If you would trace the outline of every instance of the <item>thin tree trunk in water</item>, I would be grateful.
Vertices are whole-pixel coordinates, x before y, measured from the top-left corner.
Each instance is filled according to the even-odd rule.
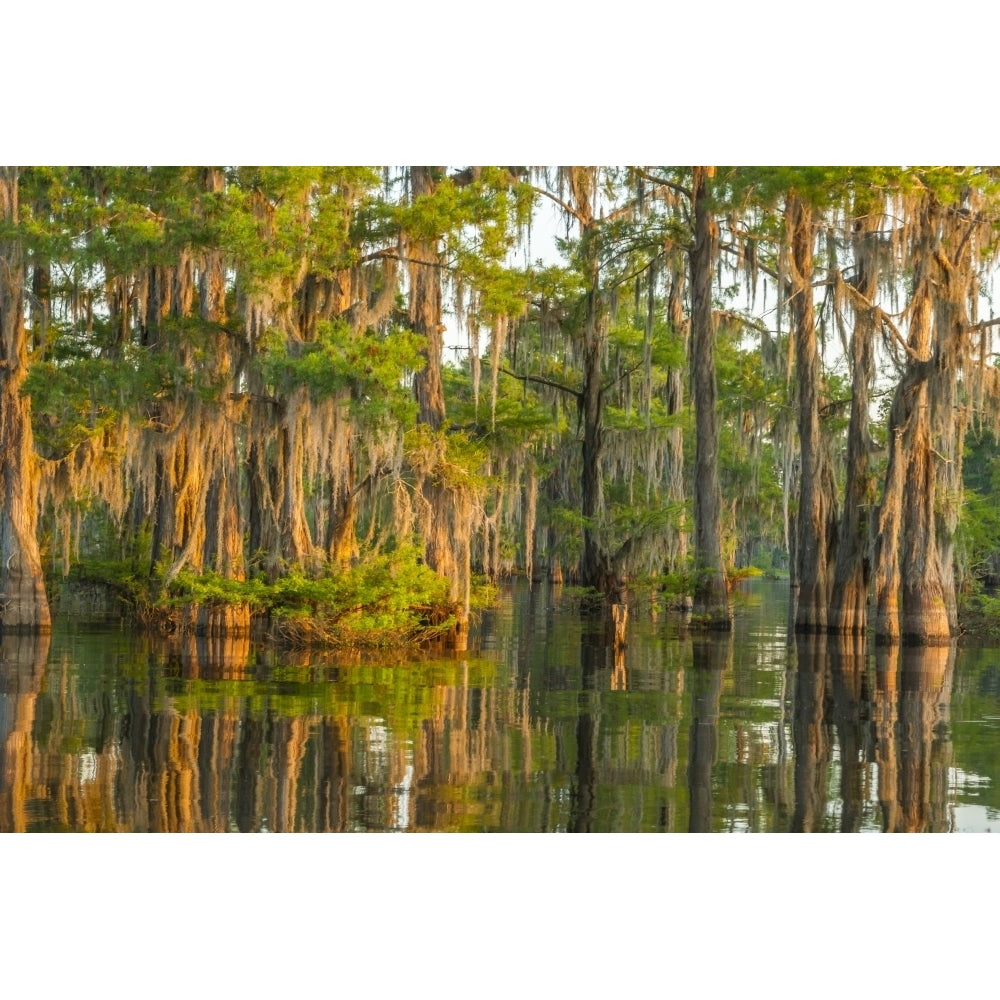
[[[833,475],[822,442],[819,411],[820,372],[812,293],[813,251],[815,231],[812,210],[793,194],[789,199],[786,212],[794,277],[789,302],[795,328],[801,473],[799,503],[796,529],[797,595],[795,630],[808,632],[825,630],[831,597],[832,551],[836,536],[836,518]]]
[[[732,622],[728,603],[720,533],[721,497],[718,474],[717,390],[714,358],[715,326],[712,305],[712,286],[719,242],[719,229],[709,205],[709,179],[715,173],[712,167],[694,167],[693,190],[695,221],[695,240],[690,255],[692,297],[691,320],[691,380],[695,411],[696,435],[694,506],[695,536],[695,574],[694,613],[704,617],[710,627],[731,628]]]
[[[583,585],[593,587],[615,599],[619,596],[616,583],[613,579],[607,556],[601,544],[601,534],[598,522],[603,509],[603,477],[601,463],[603,448],[603,410],[602,365],[605,343],[605,334],[598,304],[597,269],[595,264],[588,293],[584,335],[584,381],[582,394],[583,422],[582,465],[581,483],[583,524],[583,549],[581,565],[581,580]]]
[[[684,472],[683,431],[679,425],[668,431],[666,458],[667,497],[682,512],[685,497]],[[687,333],[683,305],[685,270],[683,259],[678,256],[673,261],[671,284],[667,306],[668,321],[675,335],[682,339],[687,350]],[[672,533],[668,565],[668,572],[675,572],[686,564],[688,551],[687,536],[687,527],[682,513],[680,523]],[[669,417],[677,417],[683,407],[683,395],[684,371],[679,367],[670,369],[667,376],[667,391],[666,410]]]
[[[28,362],[27,339],[24,322],[24,260],[19,238],[14,235],[0,241],[0,489],[0,631],[47,632],[51,627],[51,615],[45,591],[36,532],[39,489],[39,471],[34,449],[29,398],[21,396],[21,388],[27,375]],[[18,224],[18,168],[3,166],[0,170],[0,219],[7,227]]]
[[[874,310],[862,304],[854,309],[855,323],[851,340],[852,400],[848,436],[844,507],[840,526],[829,627],[833,631],[852,634],[864,634],[867,622],[867,606],[870,575],[871,513],[874,493],[869,454],[870,426],[870,390],[874,377],[874,339],[876,328]],[[866,304],[872,302],[876,293],[878,276],[876,259],[881,213],[870,211],[855,222],[855,258],[857,265],[856,291]]]

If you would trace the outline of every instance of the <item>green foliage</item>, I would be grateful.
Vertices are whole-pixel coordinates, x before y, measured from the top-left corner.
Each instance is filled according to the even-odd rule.
[[[959,595],[959,619],[963,636],[980,641],[993,641],[1000,640],[1000,596],[987,594],[979,591]]]
[[[406,375],[422,368],[424,363],[420,354],[422,339],[406,329],[396,328],[386,335],[370,329],[358,333],[343,321],[322,321],[317,326],[317,341],[291,345],[281,337],[266,344],[256,363],[266,382],[283,395],[298,386],[306,387],[314,399],[323,399],[346,393],[352,403],[355,416],[374,424],[386,417],[402,423],[412,421],[417,409],[403,383]]]
[[[72,575],[80,581],[101,583],[114,591],[138,620],[157,621],[162,628],[179,628],[179,611],[198,605],[247,605],[253,614],[268,619],[277,638],[297,644],[319,644],[335,646],[393,646],[413,644],[449,633],[457,621],[449,598],[449,583],[425,565],[415,547],[401,547],[389,554],[371,555],[350,570],[313,577],[295,571],[268,584],[262,577],[239,581],[210,572],[181,572],[165,591],[134,563],[90,560],[77,564]],[[485,584],[476,589],[476,605],[489,601],[493,592]]]

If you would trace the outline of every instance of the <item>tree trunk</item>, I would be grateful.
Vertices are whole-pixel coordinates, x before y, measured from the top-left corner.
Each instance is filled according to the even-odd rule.
[[[33,443],[29,397],[21,396],[21,388],[27,375],[28,361],[27,340],[24,322],[24,290],[25,272],[23,252],[18,236],[12,235],[0,240],[0,486],[3,492],[0,507],[0,629],[7,631],[45,632],[51,629],[51,615],[45,591],[36,532],[39,489],[39,471]],[[18,225],[18,168],[3,166],[0,170],[0,220],[6,226]]]
[[[714,174],[713,167],[694,167],[693,187],[696,238],[690,256],[692,300],[691,317],[691,383],[695,412],[696,434],[694,500],[695,544],[695,573],[694,612],[703,618],[710,627],[727,629],[732,627],[721,548],[721,496],[718,473],[717,389],[715,367],[715,324],[712,306],[712,288],[719,241],[718,226],[709,204],[710,192],[709,180]]]
[[[854,224],[854,254],[857,266],[857,276],[854,284],[859,296],[864,302],[854,307],[855,324],[851,340],[852,400],[848,436],[844,507],[840,527],[829,626],[832,631],[857,635],[864,634],[867,622],[867,607],[871,565],[870,559],[872,510],[874,489],[869,457],[870,425],[870,389],[874,379],[874,340],[876,329],[874,310],[864,304],[874,302],[878,279],[877,263],[878,231],[882,216],[870,203]]]
[[[414,376],[414,390],[419,408],[419,420],[436,430],[444,420],[445,408],[441,371],[443,343],[442,304],[439,249],[437,239],[418,238],[411,241],[408,251],[410,284],[410,320],[413,331],[426,339],[426,346],[421,352],[426,366]],[[444,167],[411,166],[410,170],[411,192],[414,200],[432,195],[437,185],[436,177],[443,175]]]
[[[603,446],[603,408],[602,366],[606,337],[598,302],[599,295],[596,263],[591,272],[591,286],[588,293],[584,335],[584,380],[581,398],[583,423],[581,486],[583,525],[583,549],[581,561],[581,583],[617,599],[617,588],[601,539],[600,520],[604,505],[602,460]]]
[[[937,440],[957,419],[954,409],[942,413],[941,400],[950,398],[940,380],[954,378],[954,371],[941,371],[941,365],[954,367],[959,326],[933,331],[933,300],[948,285],[951,276],[940,271],[939,203],[927,196],[918,216],[916,242],[911,252],[913,275],[907,367],[894,395],[889,424],[890,459],[880,516],[880,532],[876,577],[876,641],[929,645],[949,643],[955,630],[948,606],[948,594],[954,595],[953,566],[941,565],[936,508],[938,504]]]
[[[214,249],[205,251],[199,283],[200,317],[208,326],[207,336],[211,345],[211,379],[221,387],[216,403],[200,408],[201,427],[199,437],[208,447],[208,480],[205,498],[203,566],[227,579],[241,581],[246,580],[246,564],[243,546],[244,522],[240,490],[240,464],[239,417],[234,400],[239,390],[242,369],[241,352],[234,338],[226,330],[226,271],[224,253]],[[248,632],[250,628],[250,609],[247,603],[201,609],[197,630],[210,635],[227,635]],[[217,168],[207,168],[203,178],[204,189],[209,193],[220,195],[226,190],[223,172]]]
[[[316,568],[318,554],[315,549],[306,514],[305,487],[305,447],[306,423],[310,418],[310,406],[306,389],[297,386],[286,401],[285,416],[279,431],[279,453],[283,488],[279,520],[282,555],[289,564],[312,570]]]
[[[789,298],[795,338],[801,473],[796,532],[797,583],[798,587],[795,623],[796,631],[813,632],[825,630],[831,597],[832,553],[836,536],[836,516],[833,477],[821,433],[819,408],[820,378],[818,349],[814,318],[812,283],[815,228],[812,210],[792,193],[786,208],[793,275]]]
[[[667,482],[667,495],[669,502],[682,511],[685,497],[683,431],[679,424],[668,431],[665,475]],[[681,338],[687,348],[687,330],[684,316],[683,297],[685,278],[684,258],[677,256],[673,261],[671,281],[667,305],[667,318],[674,335]],[[686,565],[688,552],[688,531],[682,512],[680,523],[672,530],[668,550],[668,572],[676,572]],[[669,369],[667,377],[667,388],[666,411],[668,416],[677,418],[683,408],[684,372],[681,367]]]
[[[417,470],[417,485],[422,505],[422,530],[427,564],[450,583],[451,598],[456,607],[457,627],[453,641],[462,649],[466,643],[471,597],[471,568],[470,541],[473,514],[469,496],[461,486],[451,487],[441,474],[447,444],[442,440],[431,443],[432,453],[423,457],[423,468]],[[437,433],[445,419],[445,405],[441,375],[441,358],[443,347],[442,298],[439,248],[437,239],[417,238],[410,242],[410,321],[414,332],[426,337],[425,368],[414,377],[414,390],[418,405],[418,421]],[[437,186],[437,177],[443,175],[444,167],[412,166],[410,172],[413,199],[432,196]]]

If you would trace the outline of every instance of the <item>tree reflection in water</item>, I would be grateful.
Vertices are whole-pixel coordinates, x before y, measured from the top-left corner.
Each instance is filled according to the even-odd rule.
[[[871,759],[871,740],[868,734],[867,662],[864,636],[830,636],[827,640],[833,696],[833,725],[837,735],[841,770],[840,793],[842,808],[839,828],[843,832],[856,832],[861,828],[866,798],[867,771],[866,762]]]
[[[37,790],[34,786],[34,756],[33,733],[36,721],[37,698],[44,677],[50,644],[50,634],[15,634],[0,634],[0,830],[21,832],[27,829],[27,807]]]
[[[879,772],[878,793],[882,811],[883,829],[888,832],[943,832],[948,830],[948,776],[952,755],[949,727],[949,711],[956,653],[955,645],[926,647],[876,647],[875,741]]]
[[[113,633],[47,637],[7,636],[0,644],[0,824],[2,830],[156,831],[545,830],[945,830],[956,824],[956,804],[988,820],[1000,751],[989,719],[1000,716],[1000,685],[990,683],[991,657],[959,660],[951,648],[867,650],[857,641],[806,635],[788,642],[779,606],[744,613],[732,634],[692,636],[672,625],[632,616],[628,647],[616,649],[601,625],[536,594],[504,613],[486,652],[407,662],[332,662],[313,652],[278,657],[243,640],[228,643],[190,638],[166,643]],[[960,715],[960,743],[951,744],[952,687]],[[769,611],[772,624],[747,627]]]
[[[719,706],[724,672],[733,664],[733,638],[731,632],[696,636],[692,644],[691,697],[692,701],[687,778],[689,794],[689,832],[710,832],[713,828],[713,809],[712,776],[718,753]]]
[[[795,756],[794,773],[795,803],[792,819],[792,832],[812,832],[823,828],[826,803],[828,766],[830,758],[830,740],[824,711],[829,653],[828,638],[822,635],[807,634],[796,636],[795,644],[797,668],[794,675],[793,743]]]

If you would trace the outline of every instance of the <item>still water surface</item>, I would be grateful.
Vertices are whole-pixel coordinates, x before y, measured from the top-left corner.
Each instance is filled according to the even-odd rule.
[[[705,637],[688,632],[676,618],[634,608],[627,649],[615,655],[600,627],[582,615],[573,600],[549,588],[513,587],[484,619],[469,652],[414,661],[352,662],[317,653],[276,653],[248,643],[163,642],[113,629],[64,628],[50,638],[6,637],[0,640],[0,831],[982,831],[1000,828],[1000,649],[863,650],[850,640],[788,636],[787,584],[753,581],[740,596],[732,635]]]

